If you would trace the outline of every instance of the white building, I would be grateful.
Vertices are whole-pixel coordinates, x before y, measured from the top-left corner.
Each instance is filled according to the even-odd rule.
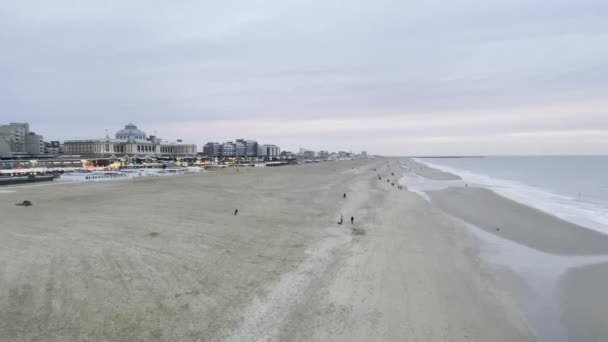
[[[146,133],[138,129],[136,125],[129,123],[122,129],[117,132],[114,140],[107,136],[103,139],[73,140],[65,141],[64,146],[65,154],[74,155],[78,155],[89,158],[111,158],[127,156],[140,157],[164,157],[195,156],[197,152],[196,145],[177,143],[162,143],[161,140],[154,136],[147,137]]]

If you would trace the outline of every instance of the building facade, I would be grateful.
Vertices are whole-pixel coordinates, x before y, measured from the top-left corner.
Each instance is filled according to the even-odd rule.
[[[203,154],[208,157],[214,158],[216,157],[220,157],[221,153],[222,145],[216,142],[209,142],[204,145],[203,150]]]
[[[280,156],[280,149],[277,145],[263,144],[265,145],[260,145],[258,149],[258,157],[266,159],[279,158]]]
[[[11,123],[7,125],[0,125],[0,154],[7,155],[20,154],[39,155],[44,153],[44,148],[43,137],[32,132],[30,132],[28,123]]]
[[[235,157],[236,155],[236,145],[232,142],[226,142],[222,144],[221,149],[221,156],[224,157]]]
[[[258,149],[258,145],[257,141],[251,140],[238,139],[235,141],[242,143],[245,147],[245,151],[243,155],[245,157],[251,158],[257,156]]]
[[[56,155],[63,154],[63,144],[62,144],[58,141],[52,141],[48,142],[44,142],[44,153],[50,155]]]
[[[241,158],[245,157],[246,155],[246,143],[242,141],[237,140],[235,143],[235,156]]]
[[[129,123],[122,129],[117,132],[114,140],[107,136],[103,139],[73,140],[65,141],[64,146],[64,153],[70,155],[77,155],[88,158],[101,158],[134,157],[146,158],[147,157],[180,157],[195,156],[197,151],[196,145],[179,143],[162,143],[161,139],[154,136],[147,137],[146,133],[138,129],[136,125]]]
[[[29,132],[25,137],[25,141],[26,153],[32,155],[39,155],[44,154],[44,145],[43,136],[41,135],[36,134],[33,132]]]

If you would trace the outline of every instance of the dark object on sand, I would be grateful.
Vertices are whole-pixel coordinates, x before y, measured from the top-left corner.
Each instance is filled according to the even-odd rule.
[[[355,217],[351,216],[351,224],[354,224],[354,218]]]
[[[238,209],[235,209],[234,213],[235,217],[238,213]]]
[[[344,193],[343,196],[343,198],[346,198],[346,193]]]
[[[25,200],[21,203],[15,204],[18,206],[29,206],[33,205],[31,201],[27,200]]]
[[[394,188],[394,183],[392,183],[391,184]]]
[[[391,182],[389,181],[391,180],[387,179],[387,183]]]
[[[394,177],[394,173],[390,173],[393,175]]]
[[[343,218],[341,214],[340,220],[338,222],[339,225],[342,225],[343,223]]]
[[[501,229],[497,227],[496,230],[499,231]]]
[[[378,176],[378,179],[381,180],[381,176]]]

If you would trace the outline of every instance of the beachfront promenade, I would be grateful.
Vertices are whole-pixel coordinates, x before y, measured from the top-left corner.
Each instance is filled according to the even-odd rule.
[[[405,341],[535,341],[535,336],[522,308],[478,256],[479,242],[462,226],[413,192],[397,189],[404,158],[333,162],[276,168],[224,169],[197,175],[156,178],[141,178],[126,182],[58,184],[0,189],[0,341]],[[593,251],[608,250],[608,242],[593,236]],[[35,204],[29,207],[14,206],[25,199]],[[342,225],[336,224],[342,214],[345,219]],[[443,177],[438,172],[427,177]]]

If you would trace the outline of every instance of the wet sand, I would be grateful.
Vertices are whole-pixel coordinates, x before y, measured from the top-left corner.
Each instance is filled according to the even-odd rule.
[[[608,340],[608,325],[605,323],[608,316],[608,296],[606,296],[606,289],[608,289],[608,264],[604,263],[590,266],[577,268],[567,272],[563,279],[561,288],[562,292],[563,319],[568,329],[570,341],[602,342]]]
[[[543,341],[607,341],[608,334],[604,318],[608,315],[605,291],[608,285],[608,236],[593,230],[563,220],[534,208],[512,201],[484,188],[453,186],[445,189],[425,191],[426,195],[435,207],[456,218],[465,221],[490,234],[538,252],[524,252],[530,258],[522,264],[521,255],[512,255],[513,261],[501,259],[497,265],[511,267],[512,273],[498,269],[493,271],[503,275],[501,282],[517,297],[526,299],[519,306],[531,308],[535,311],[526,313],[539,325],[533,327],[541,336],[546,337]],[[418,163],[407,159],[404,164],[413,170]],[[487,251],[500,246],[485,245]],[[546,329],[559,329],[559,332]]]
[[[398,159],[335,162],[280,168],[223,170],[197,175],[140,179],[130,182],[45,185],[6,189],[0,196],[0,341],[324,341],[415,340],[434,341],[523,341],[535,340],[513,299],[496,285],[494,276],[481,264],[476,252],[477,243],[465,230],[416,195],[376,179],[379,172],[385,179],[392,172],[401,173]],[[13,205],[27,199],[35,205],[26,208]],[[343,226],[335,224],[341,213],[346,218]],[[349,216],[355,215],[355,225],[350,225]]]
[[[488,231],[529,247],[548,253],[582,255],[608,254],[608,235],[562,220],[554,216],[508,199],[484,188],[465,187],[426,192],[433,204],[442,210]]]
[[[427,166],[420,163],[413,162],[412,160],[407,161],[409,167],[417,174],[428,179],[435,180],[460,180],[461,178],[460,176],[456,175],[433,168]]]

